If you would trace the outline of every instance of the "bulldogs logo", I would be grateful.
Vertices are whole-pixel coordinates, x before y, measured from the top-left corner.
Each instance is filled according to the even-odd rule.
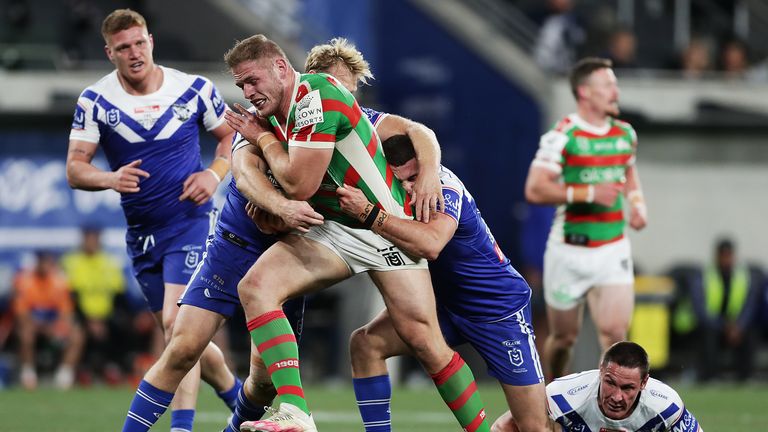
[[[182,122],[184,122],[189,119],[191,115],[191,111],[186,104],[174,104],[172,107],[173,112],[176,119]]]

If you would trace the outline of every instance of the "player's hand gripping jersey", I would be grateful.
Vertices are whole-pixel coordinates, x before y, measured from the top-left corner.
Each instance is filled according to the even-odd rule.
[[[309,201],[316,210],[326,218],[353,227],[362,226],[357,220],[344,214],[339,205],[335,189],[344,184],[354,186],[362,190],[370,201],[396,217],[408,217],[412,214],[409,208],[404,208],[406,194],[399,182],[395,179],[384,157],[379,138],[374,128],[351,94],[331,76],[326,74],[302,74],[297,76],[285,129],[280,126],[274,116],[269,119],[276,137],[286,146],[320,149],[333,149],[333,154],[320,188]]]
[[[142,160],[141,169],[151,174],[148,178],[142,179],[139,192],[122,194],[121,202],[129,227],[146,229],[168,225],[192,212],[203,214],[212,208],[211,201],[199,207],[190,200],[179,201],[184,182],[191,174],[203,170],[200,154],[199,139],[200,126],[209,131],[223,124],[226,106],[214,85],[206,78],[188,74],[163,66],[163,83],[159,91],[146,95],[128,95],[119,83],[116,70],[83,91],[78,100],[69,139],[97,143],[102,147],[112,171],[138,159]]]
[[[677,392],[665,384],[653,378],[649,378],[645,389],[639,394],[637,404],[634,410],[626,419],[612,420],[603,415],[598,405],[599,377],[599,370],[591,370],[556,379],[546,387],[548,408],[551,417],[569,432],[702,432],[697,420],[685,407]]]
[[[572,114],[562,120],[551,130],[542,136],[539,149],[533,163],[561,174],[562,181],[568,185],[572,185],[609,183],[623,185],[626,181],[626,172],[628,167],[634,164],[637,139],[634,129],[627,123],[611,118],[605,128],[598,128],[587,123],[576,114]],[[592,203],[572,203],[559,206],[550,236],[550,241],[571,243],[591,247],[596,247],[619,240],[624,236],[625,221],[623,211],[624,196],[620,193],[612,208]]]

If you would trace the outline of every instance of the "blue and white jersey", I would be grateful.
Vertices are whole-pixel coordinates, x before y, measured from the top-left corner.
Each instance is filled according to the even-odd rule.
[[[149,173],[150,177],[141,179],[139,192],[122,194],[121,202],[129,227],[145,230],[169,225],[193,213],[205,213],[213,207],[211,202],[199,207],[190,200],[179,201],[184,182],[191,174],[203,170],[200,153],[199,138],[200,127],[210,131],[224,123],[225,102],[211,81],[201,76],[191,75],[163,66],[163,83],[158,91],[147,95],[130,95],[121,87],[116,70],[83,91],[78,100],[69,139],[97,143],[102,147],[112,171],[138,159],[143,160],[139,168]]]
[[[474,199],[459,178],[447,168],[440,166],[440,173],[446,214],[456,220],[458,226],[454,235],[444,248],[436,260],[428,263],[438,303],[454,312],[471,320],[486,322],[501,319],[517,312],[530,301],[531,290],[524,278],[514,269],[496,242],[489,228],[482,217]]]
[[[565,431],[584,432],[694,432],[702,430],[694,416],[687,410],[677,392],[667,385],[650,377],[645,388],[641,391],[637,405],[634,410],[627,418],[620,420],[612,420],[603,415],[598,405],[599,379],[599,370],[590,370],[556,379],[546,387],[549,416],[563,427]]]
[[[366,107],[361,107],[361,109],[373,126],[377,128],[379,125],[388,115],[387,113],[383,113]]]
[[[245,207],[249,201],[238,191],[234,177],[227,187],[227,193],[224,204],[221,211],[219,220],[216,226],[216,235],[235,243],[246,242],[238,245],[257,253],[261,253],[274,243],[275,237],[261,232],[247,214]],[[233,233],[237,238],[231,238]]]

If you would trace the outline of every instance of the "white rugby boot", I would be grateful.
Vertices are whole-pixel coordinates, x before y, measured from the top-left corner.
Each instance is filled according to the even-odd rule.
[[[245,422],[240,425],[240,432],[318,432],[312,416],[307,414],[299,408],[291,404],[281,403],[279,409],[275,410],[270,408],[267,413],[271,414],[265,419]]]

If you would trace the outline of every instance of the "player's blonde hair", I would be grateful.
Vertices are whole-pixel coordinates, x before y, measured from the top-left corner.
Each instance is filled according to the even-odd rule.
[[[357,79],[364,84],[368,84],[367,79],[373,79],[373,75],[370,69],[369,64],[364,58],[362,54],[354,45],[345,38],[341,37],[337,37],[330,40],[328,43],[314,46],[310,51],[305,62],[305,72],[315,71],[322,72],[329,70],[332,66],[340,62],[344,64]]]
[[[267,58],[284,58],[287,62],[287,58],[282,48],[273,41],[261,34],[257,34],[237,42],[233,47],[224,54],[224,60],[229,68],[233,69],[240,64],[247,61],[256,61]]]
[[[145,18],[137,12],[127,8],[125,9],[118,9],[109,14],[102,22],[101,31],[104,40],[107,41],[108,36],[115,34],[121,31],[129,29],[133,27],[147,27]]]

